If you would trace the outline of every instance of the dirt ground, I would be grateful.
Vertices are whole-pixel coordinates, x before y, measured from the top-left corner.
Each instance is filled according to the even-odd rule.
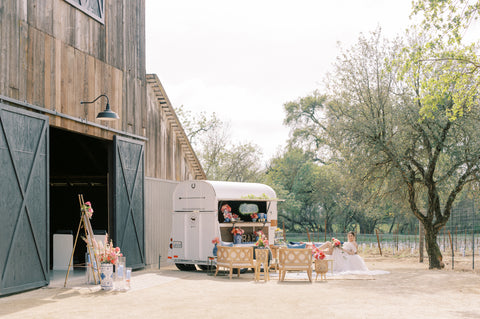
[[[362,318],[480,318],[480,275],[471,271],[429,270],[427,261],[421,265],[416,258],[366,257],[365,261],[370,270],[386,270],[388,274],[372,276],[329,277],[326,282],[317,281],[312,283],[293,273],[288,273],[285,282],[279,282],[276,275],[272,273],[272,281],[255,283],[252,271],[230,279],[224,276],[213,277],[202,271],[192,272],[182,272],[171,266],[133,272],[132,288],[125,292],[100,290],[99,286],[72,282],[65,288],[57,282],[47,287],[0,298],[0,318],[223,318]]]

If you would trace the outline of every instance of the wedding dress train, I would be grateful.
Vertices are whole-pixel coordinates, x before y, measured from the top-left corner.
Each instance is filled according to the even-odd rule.
[[[346,242],[342,245],[344,250],[353,252],[356,254],[350,254],[345,252],[338,248],[334,248],[332,253],[333,261],[333,274],[361,274],[372,275],[385,274],[390,272],[382,271],[370,271],[361,257],[356,253],[357,251],[356,246],[350,242]]]

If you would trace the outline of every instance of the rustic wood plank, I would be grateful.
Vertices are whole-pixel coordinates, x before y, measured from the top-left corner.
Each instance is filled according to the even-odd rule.
[[[55,59],[54,61],[55,54],[54,47],[55,49],[54,43],[54,39],[51,37],[45,34],[45,54],[44,59],[45,61],[44,80],[45,85],[44,89],[44,107],[51,110],[54,106],[54,94],[55,80],[54,67]]]
[[[33,67],[34,73],[33,80],[33,99],[31,103],[38,106],[44,106],[45,104],[44,100],[45,84],[44,80],[45,76],[44,71],[45,73],[45,40],[44,33],[37,30],[33,31],[34,38],[34,42],[33,53]]]
[[[88,88],[87,86],[85,73],[86,67],[86,61],[85,54],[78,50],[74,50],[74,60],[75,62],[74,67],[73,88],[74,90],[72,91],[73,99],[71,107],[72,109],[70,114],[77,117],[85,119],[86,117],[86,108],[90,108],[90,105],[81,105],[80,102],[85,93]]]

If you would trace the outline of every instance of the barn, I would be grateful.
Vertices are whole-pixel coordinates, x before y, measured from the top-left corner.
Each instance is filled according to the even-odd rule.
[[[171,221],[169,217],[172,206],[172,194],[177,182],[190,179],[205,179],[205,174],[174,111],[157,75],[145,73],[145,1],[63,0],[28,1],[22,0],[0,0],[0,226],[0,296],[48,285],[60,249],[56,245],[56,236],[75,236],[80,217],[78,193],[91,202],[95,211],[91,223],[96,234],[108,233],[127,257],[127,265],[136,269],[157,265],[161,255],[165,257]],[[84,263],[84,251],[75,249],[74,263]]]

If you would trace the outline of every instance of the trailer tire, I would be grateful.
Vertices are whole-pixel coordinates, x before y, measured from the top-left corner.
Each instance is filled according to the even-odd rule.
[[[175,266],[181,271],[196,271],[196,268],[194,264],[183,264],[175,263]]]

